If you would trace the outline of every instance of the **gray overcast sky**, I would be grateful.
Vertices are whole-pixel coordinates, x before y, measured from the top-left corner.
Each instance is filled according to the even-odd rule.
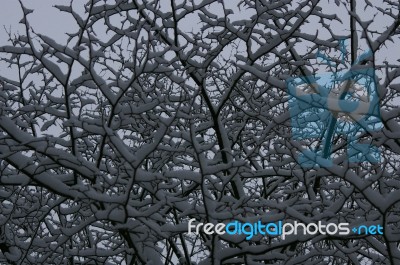
[[[60,12],[52,6],[59,4],[68,5],[70,1],[62,0],[41,0],[39,5],[39,1],[29,0],[22,1],[27,8],[34,9],[34,12],[28,16],[31,26],[38,32],[60,40],[66,40],[65,32],[70,32],[76,29],[75,23],[69,15]],[[22,17],[22,12],[19,1],[3,1],[0,10],[0,25],[2,26],[0,30],[0,45],[4,45],[8,38],[5,31],[4,26],[8,31],[11,27],[11,33],[23,32],[24,28],[22,24],[19,23]],[[82,3],[85,1],[79,0],[74,0],[74,5]]]

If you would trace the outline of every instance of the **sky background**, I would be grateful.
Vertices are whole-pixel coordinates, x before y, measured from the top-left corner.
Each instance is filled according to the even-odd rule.
[[[72,28],[74,24],[73,20],[67,14],[63,14],[53,7],[56,4],[66,4],[70,1],[60,0],[41,0],[39,5],[37,1],[28,0],[30,1],[23,1],[27,8],[35,9],[33,13],[29,16],[29,21],[34,29],[39,32],[54,37],[66,39],[65,32],[69,32]],[[11,33],[23,32],[24,26],[18,22],[22,19],[22,10],[19,1],[3,1],[0,11],[0,25],[2,25],[0,33],[0,42],[3,46],[8,37],[5,31],[5,29],[9,30],[11,28]],[[82,2],[81,0],[77,2]]]

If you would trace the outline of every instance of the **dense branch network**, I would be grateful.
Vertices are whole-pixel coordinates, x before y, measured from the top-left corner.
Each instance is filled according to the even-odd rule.
[[[70,15],[76,22],[74,33],[69,33],[66,44],[36,31],[30,24],[30,17],[36,13],[21,2],[23,32],[9,33],[9,45],[0,47],[1,67],[9,69],[8,74],[0,74],[0,261],[12,264],[62,264],[67,259],[70,264],[300,264],[313,264],[396,264],[400,261],[399,238],[399,152],[399,61],[382,61],[399,42],[399,4],[385,0],[378,4],[351,1],[270,1],[266,0],[248,1],[152,1],[126,0],[106,1],[92,0],[83,5],[58,5],[53,9]],[[287,83],[288,78],[340,71],[354,67],[375,68],[383,129],[362,136],[380,148],[381,163],[348,164],[346,136],[333,134],[330,154],[335,164],[329,168],[303,168],[297,156],[305,147],[322,145],[320,139],[311,138],[300,141],[293,138]],[[274,222],[278,220],[312,222],[381,223],[384,227],[384,236],[361,236],[299,235],[286,238],[257,236],[247,241],[244,235],[187,234],[187,222],[193,218],[200,222],[216,223],[237,220],[244,222]],[[379,28],[369,19],[370,15],[385,18],[387,24]],[[358,64],[356,58],[369,49],[373,55]],[[350,50],[342,54],[340,48],[344,39],[349,40]]]

